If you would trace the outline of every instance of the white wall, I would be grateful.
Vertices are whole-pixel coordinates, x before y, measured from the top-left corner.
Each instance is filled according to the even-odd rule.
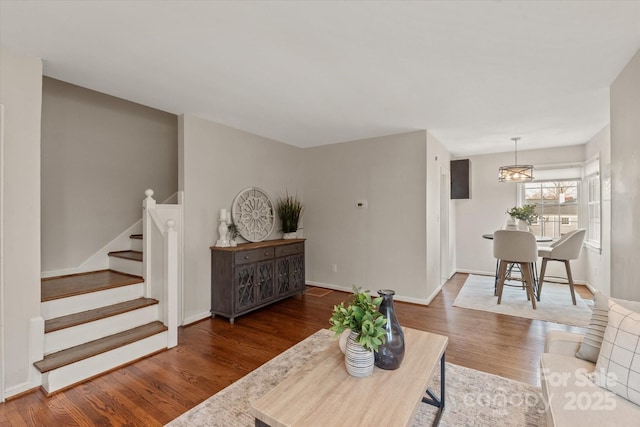
[[[455,257],[449,249],[452,245],[455,227],[455,213],[453,201],[447,200],[448,208],[448,217],[441,219],[441,189],[444,185],[448,190],[450,186],[450,164],[451,156],[441,143],[432,135],[432,134],[427,132],[426,169],[426,232],[425,237],[426,241],[427,291],[427,296],[429,300],[433,298],[442,285],[442,278],[451,276],[452,270],[451,266],[455,266]],[[443,253],[441,245],[441,226],[443,221],[449,224],[448,231],[449,236],[443,238],[449,241],[447,253]],[[441,260],[443,256],[448,259],[449,271],[441,271]],[[442,182],[443,178],[446,182]]]
[[[394,289],[399,299],[424,302],[438,283],[427,283],[426,211],[427,201],[427,135],[425,131],[408,133],[304,149],[304,179],[305,205],[304,232],[307,239],[307,282],[350,291],[354,284],[374,292],[383,288]],[[358,200],[367,200],[367,209],[358,209],[355,205]],[[337,272],[331,269],[335,263]]]
[[[42,120],[42,270],[45,275],[63,274],[78,267],[97,251],[141,218],[142,201],[146,189],[153,188],[155,200],[162,201],[177,191],[178,182],[177,173],[177,116],[50,78],[43,78]]]
[[[607,295],[610,295],[610,286],[611,240],[611,201],[610,192],[605,191],[601,191],[602,200],[601,203],[601,249],[599,252],[590,248],[586,247],[583,252],[583,256],[585,261],[585,278],[587,282],[592,288],[600,291]],[[598,154],[600,161],[600,174],[601,186],[604,186],[608,180],[611,159],[610,140],[610,126],[606,126],[587,143],[585,147],[585,160],[593,159]]]
[[[517,204],[517,184],[500,182],[497,178],[499,166],[513,163],[513,152],[504,153],[470,156],[471,172],[472,199],[454,200],[456,212],[456,254],[458,271],[485,274],[495,274],[495,259],[493,255],[492,240],[482,239],[482,234],[492,233],[504,226],[509,216],[504,212]],[[562,148],[522,151],[518,151],[518,164],[546,164],[576,162],[581,162],[585,160],[584,144]],[[575,280],[585,281],[584,261],[572,262],[572,272]],[[561,275],[564,267],[558,263],[549,263],[549,270],[551,275]]]
[[[233,199],[243,188],[258,187],[266,191],[274,202],[287,191],[300,197],[306,205],[300,184],[302,180],[302,149],[212,122],[190,115],[179,116],[179,181],[180,189],[184,190],[185,250],[184,281],[184,324],[208,316],[211,307],[210,274],[210,248],[219,237],[217,231],[220,208],[230,209]],[[282,234],[277,225],[269,239],[281,238]]]
[[[4,299],[0,302],[4,321],[5,392],[7,397],[40,385],[40,378],[32,364],[41,357],[43,336],[43,323],[40,317],[40,133],[42,82],[42,63],[40,59],[24,56],[5,48],[0,48],[0,103],[5,107],[4,128],[4,149],[2,182],[4,197],[2,206],[4,223],[0,232],[3,237],[3,272]]]
[[[640,301],[640,287],[636,268],[640,257],[640,221],[637,216],[640,211],[640,52],[638,50],[610,87],[611,122],[611,181],[612,193],[611,210],[612,214],[611,247],[611,296]]]

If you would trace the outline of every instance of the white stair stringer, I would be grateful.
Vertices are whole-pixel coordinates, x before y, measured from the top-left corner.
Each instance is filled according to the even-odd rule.
[[[142,262],[134,260],[126,259],[113,256],[109,256],[109,268],[112,270],[127,274],[138,276],[143,276],[143,267]]]
[[[114,334],[158,320],[158,305],[154,304],[127,312],[94,321],[55,331],[46,333],[44,337],[44,354],[46,355]]]
[[[89,293],[47,301],[41,303],[41,313],[43,318],[47,320],[72,314],[79,312],[90,310],[143,297],[145,288],[141,278],[141,282]]]
[[[55,392],[108,371],[117,367],[134,361],[151,354],[167,348],[167,332],[164,331],[143,339],[106,352],[91,357],[47,372],[42,374],[42,386],[48,394]]]

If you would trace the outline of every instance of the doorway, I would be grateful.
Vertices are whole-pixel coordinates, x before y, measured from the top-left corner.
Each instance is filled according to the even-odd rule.
[[[449,230],[449,214],[450,192],[450,177],[449,172],[441,167],[440,180],[440,210],[439,214],[440,222],[440,285],[444,285],[448,279],[451,271],[450,267]]]

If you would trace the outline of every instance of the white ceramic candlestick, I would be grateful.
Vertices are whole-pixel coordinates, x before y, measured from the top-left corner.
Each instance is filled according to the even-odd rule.
[[[220,236],[215,245],[217,247],[229,247],[230,243],[228,239],[228,225],[229,217],[228,213],[226,209],[221,209],[218,230]]]

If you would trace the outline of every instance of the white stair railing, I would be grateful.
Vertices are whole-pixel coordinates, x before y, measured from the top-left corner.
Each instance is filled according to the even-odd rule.
[[[143,274],[145,282],[145,296],[159,300],[160,319],[168,328],[167,348],[177,346],[177,329],[179,324],[180,308],[180,290],[182,286],[182,252],[183,208],[181,204],[174,205],[168,204],[157,204],[153,197],[154,191],[149,189],[145,191],[145,198],[143,202]]]

